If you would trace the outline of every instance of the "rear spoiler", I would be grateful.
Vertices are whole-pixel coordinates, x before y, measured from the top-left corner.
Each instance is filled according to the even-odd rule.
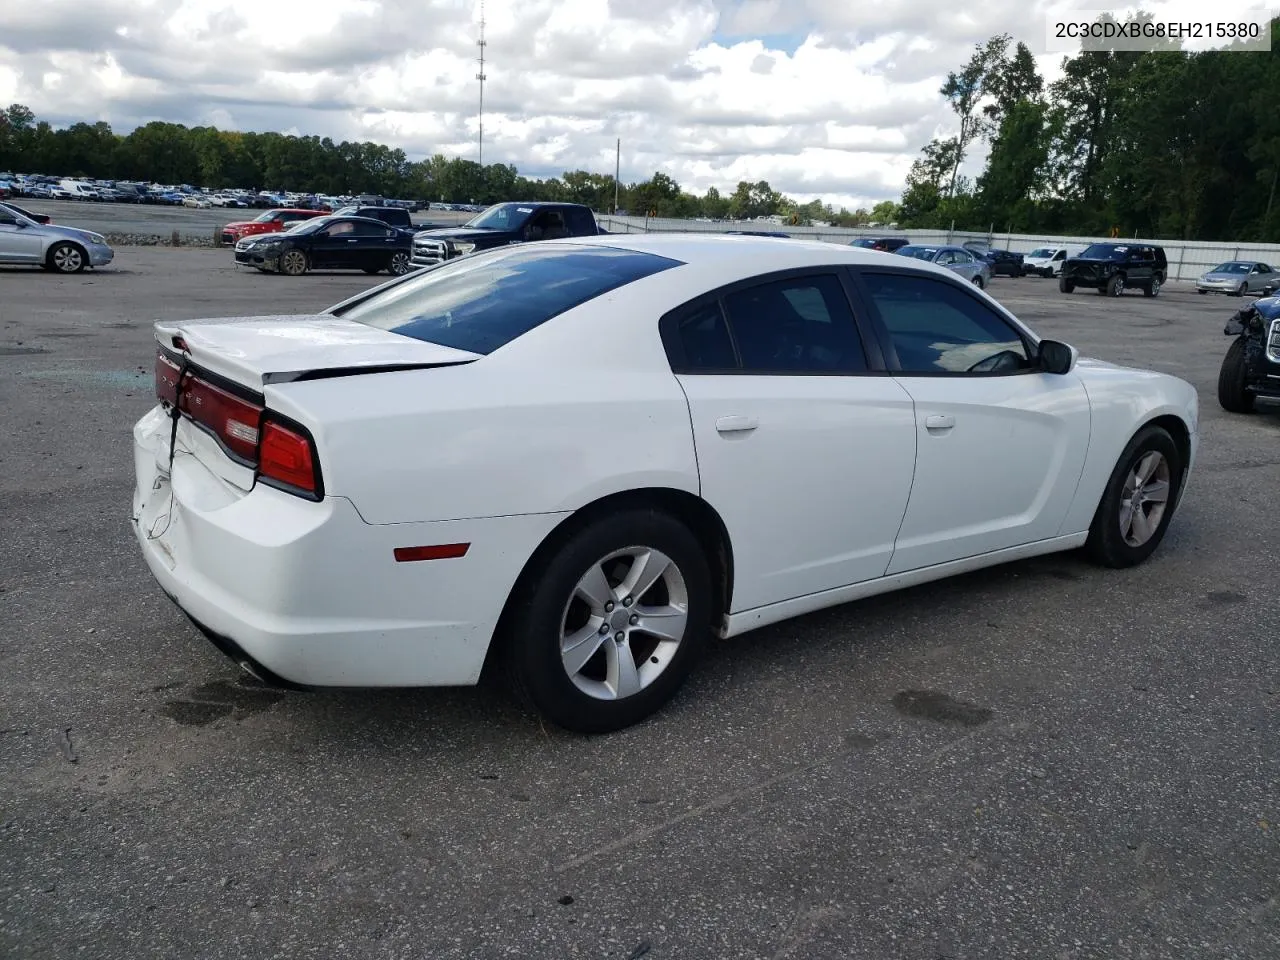
[[[468,360],[437,363],[421,363],[354,366],[286,372],[267,372],[262,375],[263,386],[369,374],[449,367],[469,364],[476,361]]]

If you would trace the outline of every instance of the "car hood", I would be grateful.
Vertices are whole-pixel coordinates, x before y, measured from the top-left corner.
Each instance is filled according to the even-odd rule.
[[[92,231],[71,227],[52,225],[41,225],[37,228],[44,234],[60,236],[86,243],[92,242],[90,238],[94,236],[103,236]]]
[[[500,238],[514,234],[516,231],[495,230],[489,229],[454,227],[456,228],[441,228],[416,231],[414,236],[435,239],[473,240],[488,238]]]
[[[1082,264],[1115,265],[1120,263],[1121,261],[1109,259],[1099,258],[1069,257],[1067,262]]]
[[[238,229],[256,226],[266,226],[266,224],[259,223],[256,221],[237,221],[233,222],[230,222],[224,225],[223,229]]]
[[[286,382],[331,371],[365,371],[440,366],[471,362],[480,358],[476,354],[395,334],[351,320],[324,314],[199,319],[174,322],[157,321],[154,325],[156,339],[165,347],[172,347],[175,336],[184,341],[192,362],[241,384],[260,389],[269,383]]]

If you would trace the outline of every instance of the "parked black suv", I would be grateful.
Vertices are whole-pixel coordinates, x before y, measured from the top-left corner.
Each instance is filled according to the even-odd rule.
[[[1059,291],[1070,294],[1077,287],[1094,288],[1100,295],[1119,296],[1128,286],[1141,288],[1145,297],[1156,297],[1167,278],[1167,260],[1163,247],[1139,243],[1095,243],[1086,248],[1079,256],[1070,258],[1064,262],[1059,279]]]
[[[1218,382],[1219,404],[1228,412],[1247,413],[1252,411],[1257,396],[1280,401],[1280,297],[1266,297],[1257,300],[1236,312],[1224,327],[1224,334],[1236,338],[1229,348],[1221,364]]]
[[[427,267],[456,257],[507,244],[569,237],[590,236],[602,233],[590,208],[583,205],[539,202],[506,202],[490,207],[460,227],[429,229],[417,233],[414,238],[412,263],[415,268]]]

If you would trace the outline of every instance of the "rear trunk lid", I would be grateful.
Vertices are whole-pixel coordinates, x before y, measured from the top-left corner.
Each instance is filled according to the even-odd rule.
[[[330,315],[262,316],[239,318],[216,318],[154,323],[157,342],[170,353],[187,355],[193,364],[258,392],[268,384],[390,370],[422,368],[473,362],[480,358],[478,354],[424,342]]]
[[[168,417],[147,420],[150,425],[140,443],[154,459],[154,472],[169,475],[171,459],[170,436],[176,437],[175,451],[189,453],[222,483],[215,498],[246,494],[258,480],[264,424],[275,419],[263,391],[268,385],[334,377],[465,364],[480,358],[477,354],[420,341],[329,315],[294,315],[156,322],[156,394],[170,413],[176,404],[182,415],[172,427]],[[293,424],[289,429],[306,433],[316,425]]]

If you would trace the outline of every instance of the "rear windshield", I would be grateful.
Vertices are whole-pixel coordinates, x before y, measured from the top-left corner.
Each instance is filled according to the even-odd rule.
[[[636,280],[681,265],[680,261],[651,254],[600,246],[539,244],[459,259],[428,270],[335,313],[342,317],[415,339],[486,355],[565,311]]]

